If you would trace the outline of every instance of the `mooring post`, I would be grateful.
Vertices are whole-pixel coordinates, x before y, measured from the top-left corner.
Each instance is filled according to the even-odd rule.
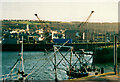
[[[54,64],[55,74],[55,82],[58,82],[57,76],[57,72],[56,65],[57,64],[56,59],[56,52],[54,55],[55,66]],[[56,48],[54,47],[55,52],[56,50]]]
[[[119,72],[120,68],[119,70],[120,66],[120,63],[118,63],[118,75],[120,75],[119,73],[120,71]]]
[[[118,36],[114,35],[114,71],[116,75],[117,73],[117,37]]]
[[[22,45],[21,54],[22,66],[22,70],[24,73],[24,67],[23,60],[24,62],[23,57],[23,35],[22,38]]]
[[[71,66],[72,54],[73,47],[71,47],[70,59],[70,63],[69,70],[69,80],[70,80],[71,68]]]

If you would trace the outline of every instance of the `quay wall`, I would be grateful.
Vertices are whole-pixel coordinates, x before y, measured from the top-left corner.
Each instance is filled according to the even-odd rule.
[[[95,53],[93,60],[94,63],[114,63],[114,49],[112,48],[102,48],[100,49],[96,49],[94,53]],[[117,50],[117,58],[119,64],[120,62],[120,47],[118,47]]]
[[[102,43],[97,44],[95,43],[86,43],[88,44],[85,43],[83,44],[66,44],[66,46],[73,46],[76,51],[80,49],[91,50],[93,51],[95,55],[94,56],[93,62],[96,63],[104,63],[113,62],[114,60],[114,53],[113,48],[101,48],[99,47],[103,46],[107,45],[105,46],[113,45],[113,43],[104,44]],[[45,49],[48,50],[52,48],[54,47],[52,46],[56,44],[24,44],[24,51],[45,51]],[[2,48],[2,51],[21,51],[21,44],[1,44]],[[120,51],[120,47],[118,47],[118,62],[120,62],[120,53],[119,55]],[[63,47],[62,50],[65,50]]]
[[[107,45],[105,46],[113,45],[113,43],[105,43],[107,44],[103,43],[79,43],[75,44],[67,44],[64,46],[73,46],[75,50],[83,49],[87,50],[91,50],[94,51],[96,47],[104,46]],[[60,45],[58,44],[25,44],[23,45],[24,47],[24,51],[45,51],[45,49],[49,50],[49,49],[53,48],[53,45]],[[21,44],[0,44],[2,47],[2,51],[20,51],[21,49]]]

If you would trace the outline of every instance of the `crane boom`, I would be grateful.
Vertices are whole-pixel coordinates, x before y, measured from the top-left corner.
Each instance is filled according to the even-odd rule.
[[[40,19],[37,14],[33,14],[36,16],[40,23],[45,23],[45,21],[40,20]],[[43,28],[45,25],[46,25],[47,28],[49,26],[46,24],[44,25],[45,24],[41,24]],[[44,29],[45,29],[45,28],[44,27]]]
[[[88,24],[88,22],[90,18],[94,12],[95,11],[91,11],[90,15],[88,17],[85,22],[80,23],[78,27],[80,28],[80,32],[81,38],[80,39],[84,40],[85,38],[85,34],[84,30],[81,29],[81,27],[85,25],[87,22]],[[81,30],[82,30],[82,31],[81,32]]]
[[[39,21],[40,23],[41,21],[37,14],[34,14],[37,18]]]
[[[85,22],[82,22],[79,26],[81,29],[81,25],[82,26],[89,21],[90,18],[94,12],[95,11],[91,11],[90,15],[88,17]]]
[[[50,35],[48,31],[49,29],[49,25],[45,23],[47,22],[40,20],[40,19],[37,14],[34,14],[37,18],[41,24],[40,24],[43,29],[43,32],[44,42],[47,38],[48,40],[50,36],[48,35]],[[44,24],[43,25],[43,23],[44,23]]]
[[[90,18],[94,12],[95,11],[91,11],[91,12],[86,21],[84,22],[87,23]]]
[[[37,18],[41,24],[41,25],[44,31],[45,29],[45,25],[41,23],[46,23],[44,21],[40,20],[40,19],[37,14],[34,14]]]

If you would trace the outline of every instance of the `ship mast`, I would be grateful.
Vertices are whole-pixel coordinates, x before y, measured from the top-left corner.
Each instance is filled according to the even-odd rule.
[[[24,68],[23,59],[23,35],[22,38],[22,44],[21,55],[22,67],[22,72],[24,72]]]

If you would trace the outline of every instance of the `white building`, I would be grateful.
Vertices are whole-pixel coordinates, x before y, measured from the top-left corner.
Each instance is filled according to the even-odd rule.
[[[29,31],[29,25],[27,23],[26,27],[26,31]]]
[[[51,31],[52,35],[52,39],[65,39],[65,34],[61,33],[57,31]],[[61,37],[60,38],[60,36],[61,36]]]
[[[36,30],[36,33],[43,34],[43,29],[38,29],[40,30]]]

